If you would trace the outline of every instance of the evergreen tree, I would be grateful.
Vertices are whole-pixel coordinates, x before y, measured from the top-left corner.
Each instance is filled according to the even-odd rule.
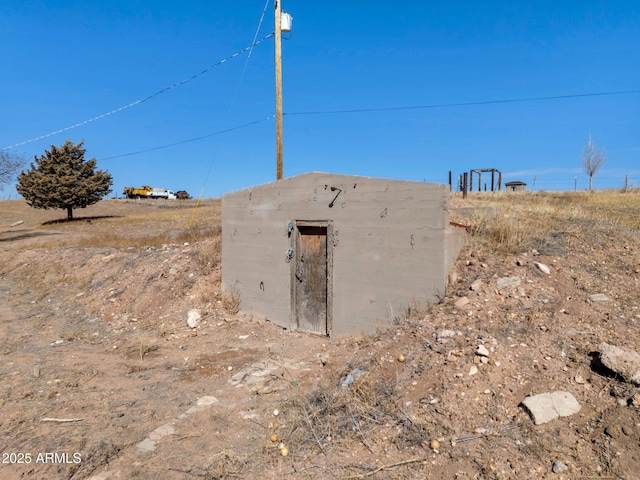
[[[35,157],[35,164],[31,163],[30,170],[21,172],[18,176],[17,190],[24,198],[30,207],[45,209],[66,209],[68,219],[73,220],[73,208],[83,208],[96,203],[112,191],[110,188],[113,182],[112,176],[108,171],[96,170],[96,159],[84,160],[85,150],[82,141],[75,145],[68,139],[61,147],[51,146],[50,151],[45,150],[45,154],[40,157]]]

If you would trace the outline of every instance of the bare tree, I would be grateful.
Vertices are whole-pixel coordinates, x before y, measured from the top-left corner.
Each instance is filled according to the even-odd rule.
[[[4,186],[12,182],[18,172],[25,164],[25,160],[23,156],[18,154],[12,153],[7,150],[0,150],[0,190],[2,190]]]
[[[597,147],[593,142],[591,134],[589,135],[587,143],[583,150],[582,157],[582,167],[589,177],[589,190],[592,191],[592,183],[593,177],[599,170],[606,161],[606,151]]]

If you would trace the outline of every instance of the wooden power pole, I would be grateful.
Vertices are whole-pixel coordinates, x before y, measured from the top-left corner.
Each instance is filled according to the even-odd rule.
[[[282,118],[283,114],[282,109],[282,78],[281,55],[281,9],[280,0],[274,0],[275,6],[275,75],[276,97],[276,152],[277,174],[277,180],[283,179],[283,159]]]

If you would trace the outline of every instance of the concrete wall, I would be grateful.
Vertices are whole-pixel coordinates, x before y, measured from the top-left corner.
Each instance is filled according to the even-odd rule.
[[[291,265],[286,260],[286,253],[292,245],[287,226],[293,221],[331,221],[333,234],[331,239],[332,257],[332,328],[331,335],[342,336],[374,331],[376,327],[393,321],[411,301],[427,304],[444,293],[447,272],[459,250],[459,236],[448,234],[448,187],[444,185],[317,173],[308,173],[272,183],[253,187],[224,195],[222,201],[222,275],[223,289],[237,288],[241,296],[241,309],[243,313],[266,319],[287,328],[291,328]]]

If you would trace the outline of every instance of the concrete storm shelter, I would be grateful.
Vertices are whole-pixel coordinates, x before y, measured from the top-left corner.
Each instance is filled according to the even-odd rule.
[[[222,197],[222,283],[224,292],[237,291],[241,300],[241,313],[270,321],[285,328],[335,336],[355,335],[374,332],[377,327],[391,324],[413,302],[420,304],[432,303],[444,294],[447,276],[463,242],[464,230],[449,226],[448,186],[436,184],[318,173],[313,172],[229,193]]]

